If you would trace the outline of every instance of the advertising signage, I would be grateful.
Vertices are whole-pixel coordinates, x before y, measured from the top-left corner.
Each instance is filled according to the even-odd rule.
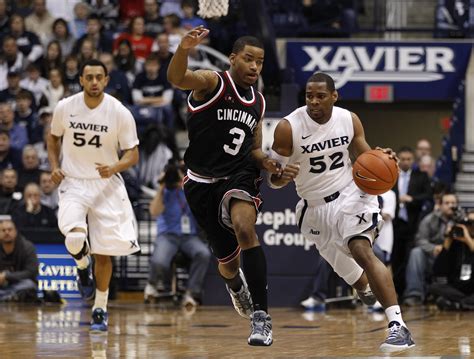
[[[296,82],[303,88],[309,76],[315,72],[325,72],[332,76],[335,80],[340,97],[346,100],[363,100],[367,98],[366,93],[367,85],[391,85],[393,100],[451,100],[456,96],[459,83],[464,79],[471,52],[472,44],[467,42],[363,42],[356,41],[344,42],[288,41],[286,45],[286,67],[294,69]]]

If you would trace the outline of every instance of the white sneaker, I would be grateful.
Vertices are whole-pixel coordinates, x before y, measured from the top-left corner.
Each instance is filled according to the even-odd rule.
[[[185,294],[181,303],[183,307],[188,308],[197,307],[198,305],[198,304],[191,295],[192,294],[186,293]]]
[[[145,303],[148,303],[158,297],[159,294],[158,293],[157,289],[152,284],[148,283],[147,284],[144,290],[144,299]]]
[[[311,296],[301,302],[300,305],[307,309],[313,309],[317,307],[322,306],[325,304],[324,302]]]
[[[243,283],[241,288],[238,292],[234,292],[231,288],[229,288],[226,283],[226,287],[231,297],[234,307],[238,314],[245,318],[250,319],[253,312],[253,304],[250,292],[244,275],[241,269],[239,267],[239,274]]]

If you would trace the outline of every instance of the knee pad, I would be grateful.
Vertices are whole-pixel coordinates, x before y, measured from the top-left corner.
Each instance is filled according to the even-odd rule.
[[[86,234],[82,232],[69,232],[65,238],[65,245],[67,250],[74,258],[79,260],[85,256],[89,253],[89,247],[86,238]]]

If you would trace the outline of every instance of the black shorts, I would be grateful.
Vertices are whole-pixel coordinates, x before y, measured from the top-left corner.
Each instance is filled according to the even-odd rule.
[[[230,219],[230,201],[232,197],[254,202],[257,213],[262,205],[259,188],[262,179],[254,174],[256,173],[242,172],[233,176],[227,180],[222,180],[212,184],[196,182],[186,177],[184,183],[184,190],[188,203],[195,218],[198,223],[206,233],[209,242],[213,253],[220,263],[225,263],[230,261],[240,254],[240,249]]]

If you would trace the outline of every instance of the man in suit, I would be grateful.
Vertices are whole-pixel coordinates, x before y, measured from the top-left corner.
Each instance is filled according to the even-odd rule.
[[[393,189],[397,197],[397,201],[395,217],[393,222],[394,232],[394,239],[391,262],[395,287],[398,295],[401,297],[405,287],[405,271],[409,253],[414,244],[414,238],[420,218],[423,203],[428,200],[432,200],[432,192],[429,178],[426,173],[422,172],[417,169],[412,169],[415,158],[413,150],[408,147],[402,147],[398,152],[400,172],[397,182]]]

